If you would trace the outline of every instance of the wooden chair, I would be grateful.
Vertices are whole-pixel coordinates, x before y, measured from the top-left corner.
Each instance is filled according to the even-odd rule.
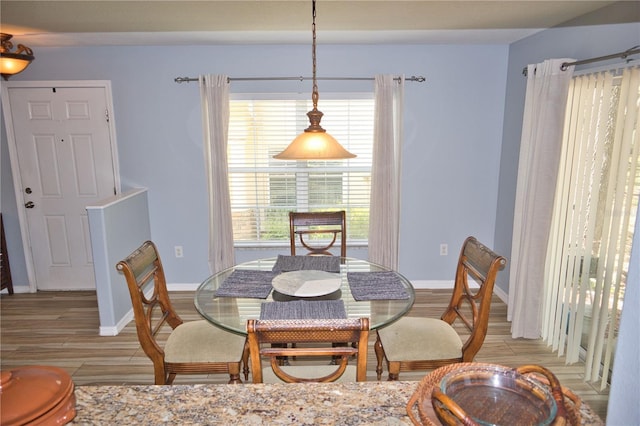
[[[346,215],[345,211],[336,211],[334,212],[289,212],[290,232],[290,239],[291,255],[296,256],[296,240],[298,239],[303,247],[308,251],[307,255],[326,255],[331,256],[334,254],[330,250],[335,244],[339,233],[340,235],[340,255],[342,258],[346,257]],[[325,235],[332,239],[329,243],[325,243],[317,241],[312,241],[312,235]],[[294,342],[291,347],[297,347]]]
[[[289,383],[347,381],[366,381],[367,345],[369,330],[369,318],[354,319],[283,320],[248,320],[247,326],[253,383],[269,383],[285,381]],[[296,357],[298,365],[281,365],[282,357]],[[334,346],[328,345],[335,341],[348,342],[358,342],[357,348],[350,346]],[[356,356],[356,366],[348,365],[351,356]],[[270,369],[263,368],[263,357],[269,361]],[[308,363],[317,359],[322,358],[322,365]],[[286,343],[294,343],[296,347],[287,347]],[[328,364],[333,358],[336,365]]]
[[[309,251],[308,255],[333,255],[330,250],[335,244],[339,233],[340,235],[340,257],[346,257],[346,216],[345,211],[337,211],[333,212],[289,212],[291,256],[296,256],[296,239],[299,239],[301,245]],[[331,240],[328,244],[310,239],[315,235],[323,235],[328,235]]]
[[[389,376],[389,380],[398,380],[400,371],[419,370],[429,370],[452,363],[463,362],[471,362],[483,344],[487,332],[493,289],[498,271],[506,266],[506,259],[498,255],[472,237],[468,237],[462,246],[457,267],[453,292],[447,309],[440,319],[430,318],[404,317],[385,328],[378,330],[374,348],[377,360],[377,379],[381,378],[383,361],[386,357]],[[459,318],[470,333],[464,343],[453,323]],[[478,283],[480,289],[474,290],[469,287],[469,277]]]
[[[118,263],[116,268],[124,273],[128,286],[132,302],[138,338],[143,350],[153,363],[154,367],[155,385],[172,384],[176,374],[195,374],[228,373],[230,377],[229,383],[240,383],[240,361],[245,360],[245,380],[248,379],[248,350],[245,338],[220,329],[203,320],[184,323],[174,310],[167,291],[165,277],[160,257],[153,242],[147,241],[126,258]],[[173,328],[162,348],[157,339],[158,335],[165,324]]]

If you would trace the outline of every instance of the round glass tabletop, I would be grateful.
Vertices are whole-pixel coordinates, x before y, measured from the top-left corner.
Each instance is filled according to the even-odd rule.
[[[415,293],[410,281],[398,273],[364,260],[352,258],[341,258],[339,273],[332,274],[341,281],[338,290],[325,295],[309,297],[299,297],[280,293],[271,286],[271,282],[281,272],[271,272],[278,258],[269,258],[243,263],[213,275],[205,280],[198,288],[195,295],[195,306],[199,313],[207,320],[215,325],[237,334],[246,335],[246,324],[248,319],[259,319],[265,305],[274,302],[287,302],[303,300],[312,301],[341,301],[348,318],[369,317],[371,330],[383,327],[406,314],[415,301]],[[235,278],[239,278],[235,294],[233,287],[230,292],[225,291]],[[359,295],[364,287],[373,290],[363,296]],[[384,286],[392,283],[395,288],[390,291],[385,291]],[[351,292],[353,288],[357,294],[358,301]],[[379,272],[384,274],[368,274]],[[224,283],[224,288],[218,292]],[[257,273],[250,271],[263,271]]]

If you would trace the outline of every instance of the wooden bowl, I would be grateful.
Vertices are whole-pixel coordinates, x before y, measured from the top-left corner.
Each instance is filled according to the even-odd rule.
[[[470,367],[482,367],[491,368],[495,367],[508,368],[494,364],[470,362],[472,363],[454,363],[435,369],[423,378],[409,400],[406,407],[407,414],[414,425],[419,426],[439,426],[443,423],[435,412],[433,401],[433,394],[436,390],[440,391],[442,379],[448,374],[458,370]],[[566,425],[577,426],[582,424],[581,417],[581,399],[569,389],[562,387],[550,371],[541,366],[529,365],[516,368],[517,373],[524,375],[542,385],[549,388],[555,400],[558,412],[552,424],[555,426],[560,425]],[[454,423],[461,424],[460,420],[449,419]],[[467,417],[470,423],[476,423],[471,418]]]
[[[541,426],[550,425],[556,417],[557,406],[549,388],[511,368],[495,365],[493,366],[467,366],[451,371],[442,378],[439,386],[432,391],[432,403],[439,420],[446,424],[456,424],[451,414],[459,410],[478,424],[486,426],[523,424]]]
[[[0,372],[0,424],[7,426],[30,424],[31,425],[62,425],[70,422],[76,416],[75,403],[74,384],[67,372],[59,368],[48,366],[28,366],[13,370]]]

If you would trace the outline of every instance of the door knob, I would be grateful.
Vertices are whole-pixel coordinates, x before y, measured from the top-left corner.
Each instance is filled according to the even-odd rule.
[[[25,208],[31,209],[29,208],[34,208],[35,204],[31,201],[30,201],[26,203],[25,204]]]

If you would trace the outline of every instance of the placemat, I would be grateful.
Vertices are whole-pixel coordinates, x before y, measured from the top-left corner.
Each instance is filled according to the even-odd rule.
[[[340,272],[340,257],[334,256],[292,256],[278,255],[276,262],[272,269],[275,272],[287,272],[301,270],[317,270],[336,273]]]
[[[380,272],[351,272],[347,273],[347,278],[351,291],[352,295],[356,301],[369,300],[400,299],[408,299],[410,296],[402,284],[400,278],[395,272],[389,271],[382,271]]]
[[[263,302],[261,306],[260,320],[311,319],[346,319],[347,317],[345,308],[342,300],[330,300],[316,301],[297,300],[286,302]]]
[[[230,276],[226,278],[222,284],[215,292],[215,296],[222,297],[240,297],[266,299],[272,290],[272,280],[278,273],[270,271],[246,270],[239,269],[232,272]]]

